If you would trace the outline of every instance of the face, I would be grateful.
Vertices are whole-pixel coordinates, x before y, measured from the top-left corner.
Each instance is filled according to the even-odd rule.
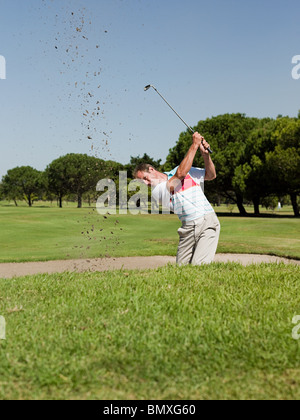
[[[161,182],[159,175],[159,174],[155,169],[150,167],[149,170],[149,172],[143,171],[139,171],[137,174],[137,178],[142,180],[147,186],[150,186],[154,188],[156,186]]]

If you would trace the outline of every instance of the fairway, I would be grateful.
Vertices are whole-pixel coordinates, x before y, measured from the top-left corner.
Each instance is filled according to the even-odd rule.
[[[0,399],[238,399],[300,399],[300,342],[292,338],[293,317],[300,312],[299,299],[300,291],[298,266],[270,265],[243,267],[237,264],[214,264],[206,267],[180,267],[169,266],[157,270],[99,273],[43,275],[1,281],[0,314],[6,318],[6,341],[0,340]]]
[[[173,215],[109,215],[105,217],[101,216],[92,208],[79,209],[72,207],[67,207],[62,209],[54,208],[0,206],[0,262],[13,262],[54,260],[86,258],[121,257],[129,256],[176,255],[178,242],[177,229],[181,226],[178,218]],[[221,213],[220,218],[222,230],[218,249],[219,253],[253,253],[300,259],[300,219],[286,218],[259,218],[223,217]]]

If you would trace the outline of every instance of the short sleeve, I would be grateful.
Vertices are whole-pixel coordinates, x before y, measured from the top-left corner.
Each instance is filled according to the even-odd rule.
[[[159,184],[152,190],[152,198],[159,204],[168,209],[172,208],[171,207],[171,196],[169,191],[167,187],[167,181]]]
[[[198,168],[192,167],[189,173],[190,175],[198,185],[199,185],[203,184],[205,180],[205,176],[206,172],[205,169]]]

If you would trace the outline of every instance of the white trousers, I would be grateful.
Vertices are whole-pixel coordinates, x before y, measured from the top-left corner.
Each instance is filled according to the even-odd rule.
[[[215,213],[210,213],[202,218],[192,221],[184,223],[182,225],[178,232],[180,238],[177,256],[177,264],[182,265],[186,265],[190,264],[195,265],[209,264],[213,262],[217,249],[220,233],[220,223]]]

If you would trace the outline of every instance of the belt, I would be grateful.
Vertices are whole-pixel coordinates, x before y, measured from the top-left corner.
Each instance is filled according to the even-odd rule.
[[[202,223],[206,217],[215,215],[215,212],[213,212],[206,214],[207,215],[201,217],[194,220],[184,222],[183,220],[182,225],[183,227],[188,226],[195,226]]]

